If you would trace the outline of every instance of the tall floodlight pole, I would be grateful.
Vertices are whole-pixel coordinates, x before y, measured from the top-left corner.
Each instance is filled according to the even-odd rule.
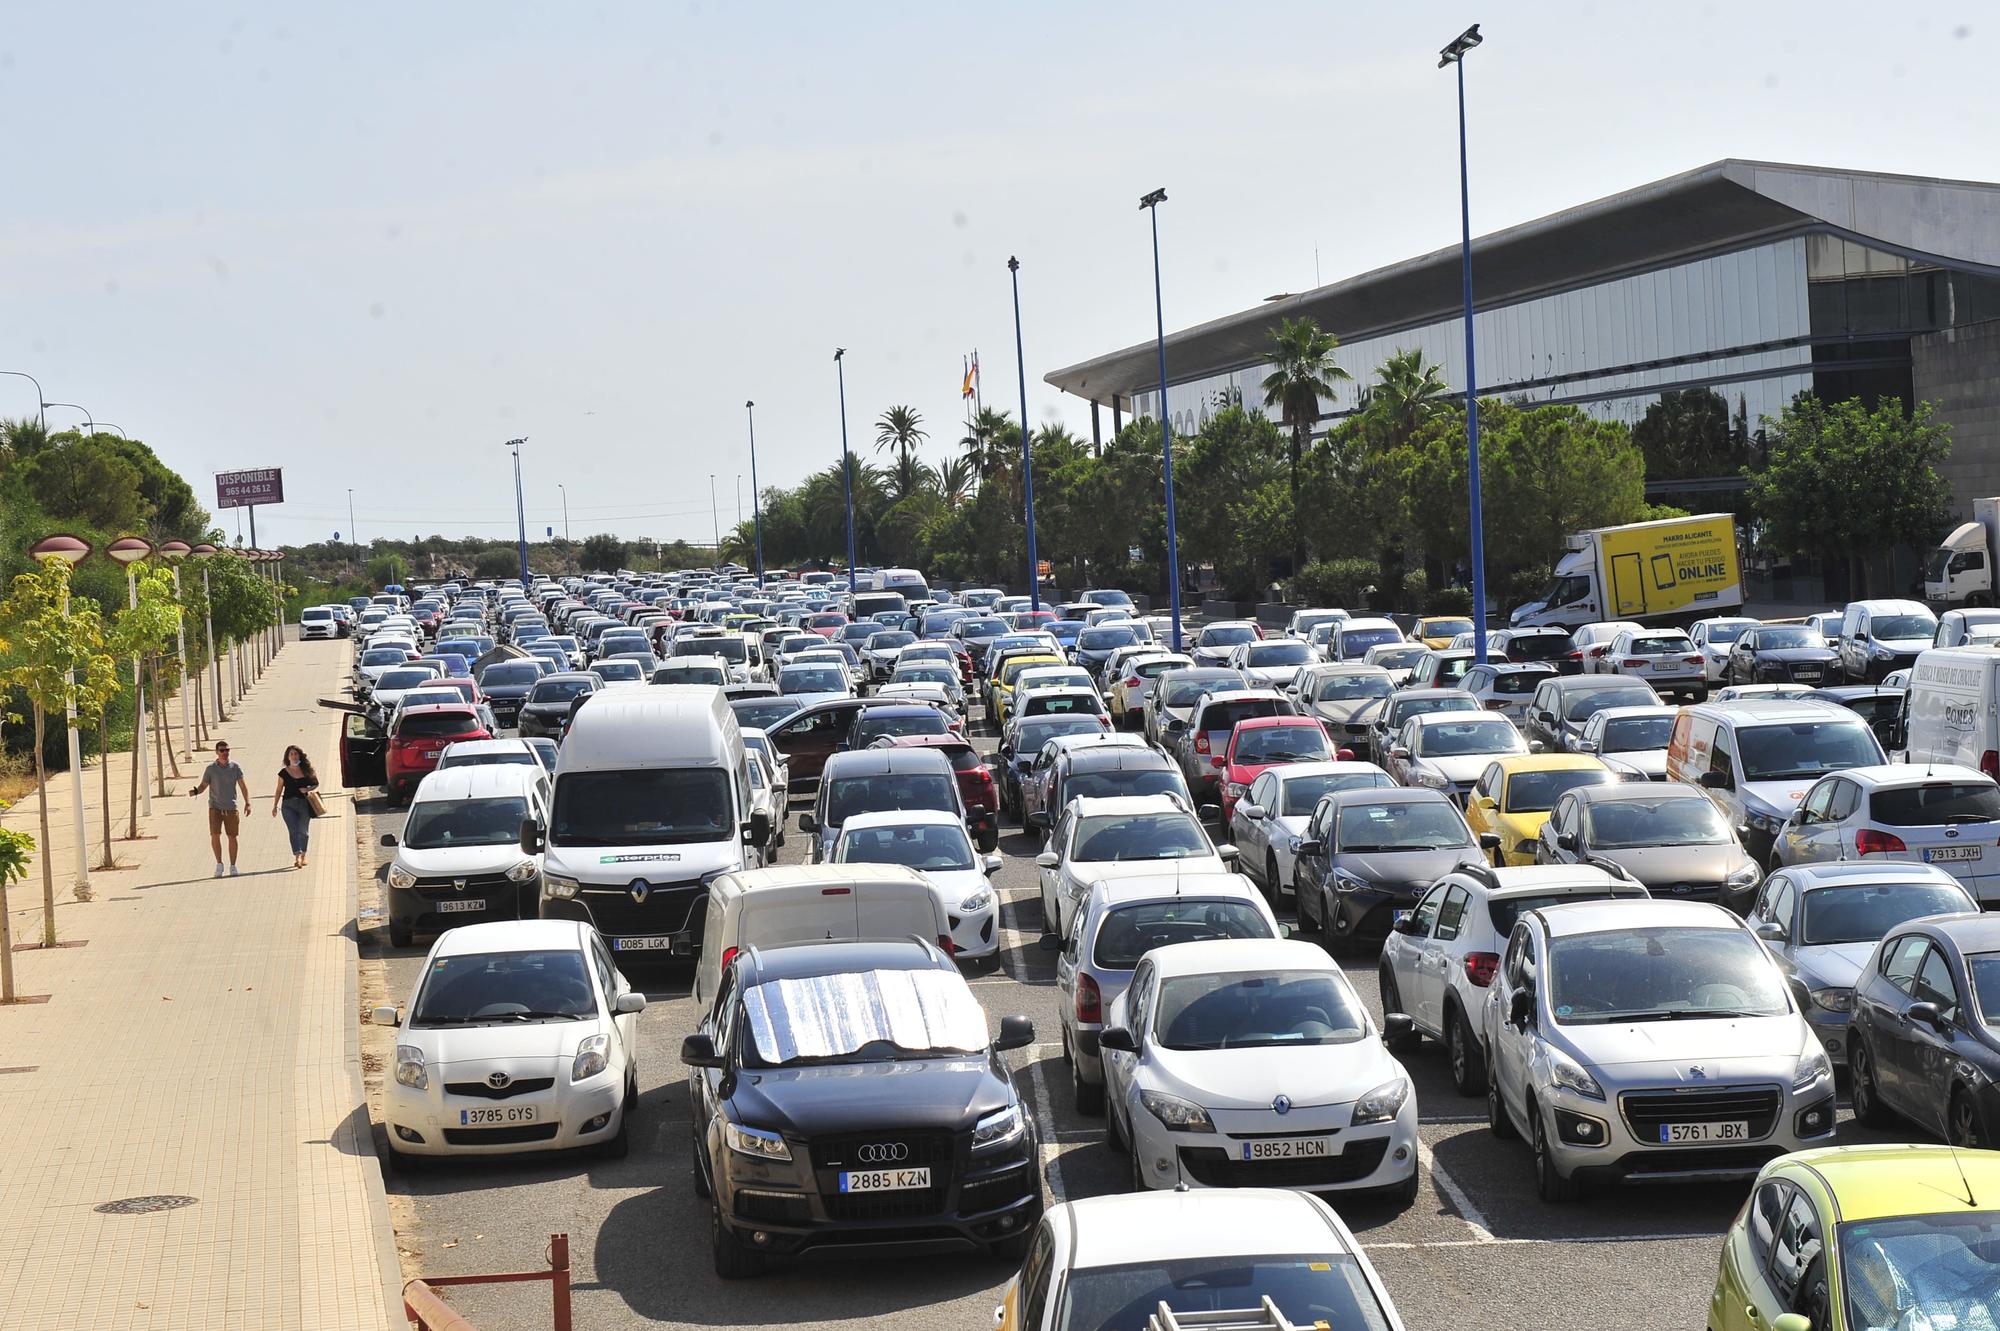
[[[1173,466],[1170,425],[1167,407],[1167,373],[1157,220],[1157,206],[1167,200],[1166,191],[1161,187],[1141,197],[1139,206],[1150,213],[1155,274],[1159,394],[1159,417],[1162,435],[1164,488],[1167,541],[1167,577],[1169,585],[1172,647],[1178,654],[1183,644],[1177,537],[1177,518],[1173,485]]]
[[[1023,480],[1025,502],[1026,548],[1032,610],[1039,611],[1039,565],[1037,549],[1028,407],[1025,382],[1025,368],[1018,283],[1019,260],[1011,255],[1007,263],[1012,285],[1020,392]]]
[[[849,450],[844,391],[844,348],[837,348],[834,354],[838,378],[843,459],[843,475],[846,505],[848,564],[848,589],[850,597],[855,593],[856,550],[852,492],[852,471]]]
[[[570,541],[570,528],[567,507],[566,485],[559,482],[558,486],[561,497],[564,522],[564,541],[566,546]]]
[[[719,567],[722,562],[719,535],[719,512],[717,505],[715,490],[716,475],[711,472],[709,476],[711,493],[712,529],[712,538],[714,549],[714,564]]]
[[[529,584],[529,580],[520,452],[520,446],[527,441],[526,436],[505,442],[505,446],[513,452],[517,505],[517,545],[520,583],[525,589]]]
[[[758,489],[754,425],[754,400],[746,400],[746,414],[748,418],[755,549],[754,553],[756,577],[760,590],[764,583],[764,559],[761,532],[761,501]]]
[[[1470,551],[1475,662],[1484,663],[1487,659],[1486,599],[1483,551],[1483,513],[1479,446],[1473,292],[1472,288],[1465,96],[1463,56],[1483,40],[1475,23],[1440,52],[1439,67],[1456,66],[1459,130],[1462,238],[1462,286],[1465,341],[1465,394],[1467,429]]]
[[[352,488],[347,489],[348,505],[350,512],[350,523],[349,534],[355,550],[357,561],[361,556],[361,545],[358,538],[358,531],[354,516],[353,497],[354,492]]]

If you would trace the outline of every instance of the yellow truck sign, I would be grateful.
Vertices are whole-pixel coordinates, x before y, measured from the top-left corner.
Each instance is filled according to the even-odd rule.
[[[1602,529],[1589,534],[1597,549],[1598,572],[1604,581],[1605,619],[1646,619],[1714,609],[1718,613],[1741,605],[1743,600],[1735,526],[1732,514],[1710,514]]]

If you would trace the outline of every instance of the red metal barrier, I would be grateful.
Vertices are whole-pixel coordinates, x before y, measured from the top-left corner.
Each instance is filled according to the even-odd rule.
[[[552,1286],[553,1331],[572,1331],[568,1238],[566,1234],[551,1234],[547,1256],[548,1270],[489,1274],[414,1278],[404,1283],[403,1296],[405,1316],[412,1325],[426,1331],[479,1331],[473,1324],[443,1301],[436,1291],[440,1286],[547,1281]]]

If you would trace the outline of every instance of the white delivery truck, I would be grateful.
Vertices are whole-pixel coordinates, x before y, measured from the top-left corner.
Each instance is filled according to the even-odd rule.
[[[1973,500],[1973,520],[1957,526],[1928,557],[1925,566],[1924,592],[1926,601],[1937,607],[1994,605],[1993,563],[1996,551],[2000,551],[2000,497]]]
[[[1634,620],[1652,624],[1683,622],[1729,614],[1744,604],[1734,517],[1726,512],[1649,521],[1591,530],[1569,536],[1551,582],[1541,598],[1516,608],[1509,619],[1514,627],[1558,626],[1570,629],[1601,621]]]

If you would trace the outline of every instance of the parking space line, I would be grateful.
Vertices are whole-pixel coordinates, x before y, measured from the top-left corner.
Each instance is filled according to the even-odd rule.
[[[1711,1241],[1724,1237],[1725,1231],[1711,1232],[1663,1233],[1627,1235],[1589,1235],[1558,1237],[1518,1237],[1500,1238],[1488,1234],[1484,1239],[1364,1242],[1360,1245],[1364,1250],[1383,1251],[1411,1251],[1444,1248],[1467,1248],[1513,1246],[1600,1245],[1622,1243],[1642,1243],[1690,1240]]]
[[[1483,1214],[1472,1202],[1465,1192],[1449,1174],[1438,1165],[1428,1145],[1418,1141],[1419,1161],[1473,1235],[1472,1243],[1493,1243],[1499,1241],[1491,1231]]]

